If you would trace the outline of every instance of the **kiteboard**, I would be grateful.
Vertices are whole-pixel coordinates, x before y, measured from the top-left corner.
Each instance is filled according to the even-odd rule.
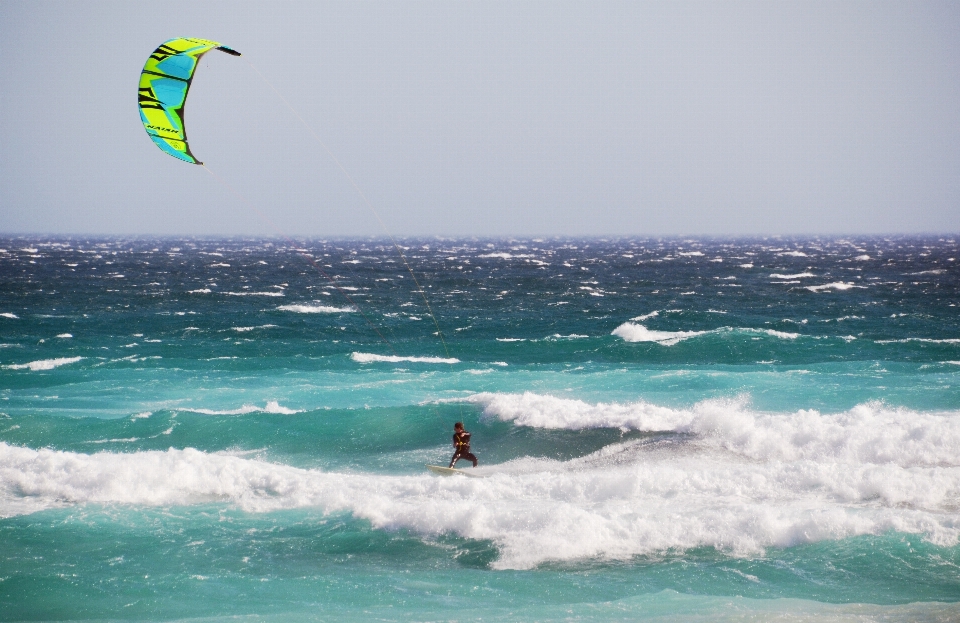
[[[476,478],[482,478],[485,476],[471,473],[465,470],[426,464],[427,469],[435,473],[446,476],[455,475],[461,475]]]

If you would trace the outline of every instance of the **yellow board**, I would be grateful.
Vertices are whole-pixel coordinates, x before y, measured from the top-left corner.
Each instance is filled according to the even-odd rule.
[[[426,466],[428,470],[438,474],[447,476],[454,475],[461,475],[476,478],[484,478],[484,476],[453,468],[431,465],[427,464]]]

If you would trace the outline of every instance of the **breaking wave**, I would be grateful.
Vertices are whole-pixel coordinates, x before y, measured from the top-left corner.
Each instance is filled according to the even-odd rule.
[[[478,393],[465,400],[484,406],[484,416],[533,428],[578,430],[592,428],[618,428],[624,430],[693,434],[706,443],[752,460],[783,461],[828,459],[858,464],[895,464],[903,466],[937,466],[960,467],[960,412],[921,412],[887,407],[880,403],[864,403],[842,413],[825,414],[815,410],[803,410],[786,414],[759,413],[749,409],[744,399],[702,401],[689,408],[664,407],[644,401],[625,403],[595,403],[528,392],[520,393]]]
[[[761,334],[782,339],[797,339],[801,334],[765,329],[722,327],[717,329],[702,331],[669,331],[651,330],[643,325],[632,322],[625,322],[613,330],[611,334],[621,338],[628,342],[655,342],[665,346],[671,346],[688,339],[711,334],[729,334],[734,333]]]
[[[366,353],[352,352],[351,359],[359,363],[388,362],[393,363],[404,362],[427,363],[434,363],[453,364],[460,363],[460,359],[452,358],[431,357],[401,356],[389,356]]]
[[[284,305],[277,307],[277,310],[308,314],[321,313],[342,313],[355,312],[357,309],[350,307],[340,307],[320,305],[293,304],[289,305]]]
[[[954,546],[960,533],[960,519],[955,502],[960,490],[960,471],[955,467],[916,466],[818,461],[743,461],[703,452],[675,452],[639,441],[616,444],[572,461],[526,458],[477,470],[483,479],[446,478],[423,474],[393,476],[305,469],[222,453],[207,453],[193,449],[89,454],[18,447],[0,442],[0,506],[5,517],[78,504],[120,504],[146,506],[228,504],[254,514],[310,506],[328,513],[347,512],[381,530],[408,530],[429,539],[448,533],[494,542],[500,553],[495,568],[527,569],[551,560],[616,559],[710,546],[733,556],[759,555],[767,548],[896,531],[918,534],[937,545]]]
[[[53,359],[39,360],[22,364],[9,364],[2,367],[14,370],[27,369],[34,371],[41,371],[50,370],[60,366],[71,364],[82,360],[85,357],[71,357],[67,358],[57,358]]]
[[[264,407],[260,407],[253,405],[244,405],[236,409],[228,410],[215,410],[203,408],[181,408],[176,410],[197,413],[207,415],[242,415],[252,413],[265,413],[290,415],[303,412],[302,410],[296,410],[281,406],[278,401],[268,401]]]

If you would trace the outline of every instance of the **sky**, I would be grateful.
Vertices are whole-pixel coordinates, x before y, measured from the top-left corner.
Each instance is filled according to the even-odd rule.
[[[483,1],[137,2],[0,0],[0,234],[337,237],[342,236],[718,236],[954,233],[960,231],[960,2],[738,1],[612,2]],[[144,132],[135,99],[139,72],[150,53],[166,39],[184,36],[216,40],[243,53],[241,58],[210,51],[199,65],[186,106],[186,127],[192,151],[209,169],[178,161],[157,149]]]

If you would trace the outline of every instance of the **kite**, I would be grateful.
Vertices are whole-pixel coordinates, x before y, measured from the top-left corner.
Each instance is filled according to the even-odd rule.
[[[203,55],[213,48],[234,56],[240,56],[239,52],[213,41],[191,38],[176,38],[164,42],[150,55],[141,73],[139,85],[138,100],[142,122],[148,135],[161,150],[174,157],[193,164],[202,164],[191,152],[187,142],[184,120],[184,108],[186,99],[198,62]]]

